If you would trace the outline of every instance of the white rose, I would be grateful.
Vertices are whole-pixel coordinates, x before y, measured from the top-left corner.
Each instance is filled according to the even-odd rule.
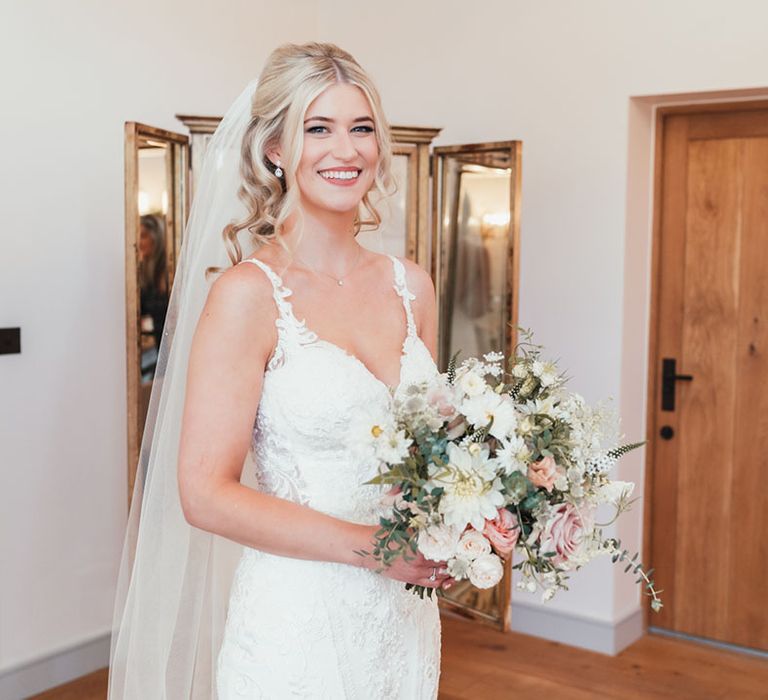
[[[472,528],[462,534],[457,547],[457,555],[472,561],[480,556],[491,552],[491,547],[489,542],[483,534]]]
[[[428,559],[432,561],[444,561],[452,558],[455,554],[461,532],[457,528],[445,525],[434,525],[421,530],[418,536],[417,545],[420,552]]]
[[[494,554],[483,554],[472,562],[469,569],[469,581],[476,587],[482,589],[487,589],[496,585],[501,579],[503,575],[503,566],[499,557]]]
[[[470,370],[463,374],[458,381],[458,385],[467,396],[476,396],[482,394],[485,390],[487,385],[483,378],[473,371]]]

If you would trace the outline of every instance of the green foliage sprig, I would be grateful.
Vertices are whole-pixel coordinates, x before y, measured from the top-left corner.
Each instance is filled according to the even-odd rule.
[[[640,574],[634,583],[644,583],[643,589],[643,593],[651,598],[650,604],[653,612],[659,612],[664,605],[658,595],[664,590],[662,589],[657,590],[651,575],[655,569],[644,570],[642,563],[638,561],[639,553],[636,552],[630,559],[628,549],[620,550],[621,542],[617,539],[612,538],[606,541],[606,546],[612,554],[612,562],[617,563],[626,561],[628,562],[624,570],[627,574],[631,569],[633,574]]]

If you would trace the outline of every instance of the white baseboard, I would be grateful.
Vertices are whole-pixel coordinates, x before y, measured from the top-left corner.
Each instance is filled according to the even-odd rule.
[[[21,700],[108,666],[110,653],[110,635],[106,634],[47,655],[39,659],[0,672],[0,700]]]
[[[511,608],[511,624],[510,628],[514,631],[614,656],[638,639],[644,634],[642,609],[637,610],[615,623],[611,623],[517,602],[513,602]]]

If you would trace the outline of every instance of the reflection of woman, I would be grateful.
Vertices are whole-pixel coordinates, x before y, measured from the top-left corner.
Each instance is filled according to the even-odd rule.
[[[152,215],[145,215],[140,218],[139,257],[140,308],[142,317],[147,315],[151,316],[156,349],[159,348],[168,304],[167,260],[164,230],[164,225],[160,217]]]
[[[162,383],[156,381],[144,441],[151,445],[146,490],[134,494],[118,594],[110,671],[110,698],[322,698],[426,700],[437,697],[441,624],[435,599],[415,597],[402,582],[434,587],[451,585],[441,562],[428,561],[420,554],[378,573],[372,558],[363,556],[386,510],[379,487],[362,484],[376,474],[377,463],[356,451],[352,428],[363,416],[387,410],[393,390],[435,374],[436,318],[431,278],[414,263],[363,249],[356,240],[362,217],[378,219],[367,193],[390,191],[391,140],[375,86],[352,56],[331,43],[282,46],[271,55],[255,90],[251,85],[227,113],[209,145],[174,284],[169,323],[175,330],[161,347],[160,362],[168,361]],[[216,232],[234,218],[243,222],[225,228],[230,267],[207,290],[202,273],[209,266],[225,266],[226,256]],[[251,254],[244,259],[236,235],[247,229]],[[255,489],[244,485],[253,472]]]

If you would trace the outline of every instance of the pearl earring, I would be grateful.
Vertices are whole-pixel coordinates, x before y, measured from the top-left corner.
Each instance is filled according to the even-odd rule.
[[[275,176],[279,178],[281,178],[283,175],[283,171],[279,165],[276,168],[275,172]]]

